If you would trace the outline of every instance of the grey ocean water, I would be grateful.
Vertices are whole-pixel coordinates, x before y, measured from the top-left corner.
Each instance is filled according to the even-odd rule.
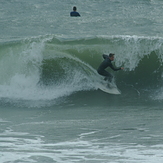
[[[162,75],[163,67],[163,11],[163,1],[159,0],[89,0],[85,1],[77,0],[76,1],[70,0],[33,0],[0,0],[0,27],[1,31],[0,38],[0,163],[96,163],[161,163],[163,160],[163,120],[163,113],[162,109],[163,99],[163,73]],[[96,69],[102,61],[102,54],[111,52],[115,53],[115,67],[124,66],[124,71],[112,72],[114,76],[116,84],[121,91],[121,95],[113,95],[102,92],[98,88],[98,84],[104,79],[96,73]],[[70,17],[69,14],[75,4],[82,17]]]

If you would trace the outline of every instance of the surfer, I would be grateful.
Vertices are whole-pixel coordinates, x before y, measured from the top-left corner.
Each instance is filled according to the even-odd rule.
[[[114,67],[111,62],[114,60],[114,55],[116,54],[110,53],[109,55],[103,54],[104,61],[102,62],[97,70],[97,71],[100,75],[105,76],[104,80],[107,80],[111,82],[113,77],[110,73],[105,70],[108,66],[109,67],[113,70],[116,71],[125,69],[123,67],[117,68]]]
[[[70,12],[70,16],[75,17],[81,16],[80,15],[77,11],[77,7],[75,6],[74,5],[73,10],[74,11]]]

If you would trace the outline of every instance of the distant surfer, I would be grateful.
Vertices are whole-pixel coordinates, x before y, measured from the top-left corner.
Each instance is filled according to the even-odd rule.
[[[100,75],[105,76],[104,80],[107,80],[111,82],[113,77],[110,73],[105,70],[108,66],[109,67],[113,70],[116,71],[125,69],[123,67],[117,68],[114,67],[111,62],[114,60],[114,55],[116,54],[111,53],[108,55],[103,54],[104,61],[102,62],[97,70],[97,71]]]
[[[75,17],[80,17],[80,15],[77,11],[77,7],[75,6],[74,5],[73,10],[74,11],[70,12],[70,16]]]

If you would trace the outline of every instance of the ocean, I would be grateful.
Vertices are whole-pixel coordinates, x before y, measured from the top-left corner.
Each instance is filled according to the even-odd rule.
[[[77,0],[76,1],[70,0],[0,0],[0,27],[1,31],[0,40],[0,156],[0,163],[159,163],[163,162],[163,113],[162,109],[163,99],[163,14],[163,0]],[[103,92],[98,89],[98,85],[104,78],[97,73],[97,68],[103,60],[102,55],[110,53],[115,53],[115,59],[113,63],[115,67],[124,67],[124,70],[114,72],[108,68],[107,70],[114,76],[114,81],[121,92],[121,95],[114,95]],[[70,17],[73,6],[77,6],[77,10],[82,17]]]

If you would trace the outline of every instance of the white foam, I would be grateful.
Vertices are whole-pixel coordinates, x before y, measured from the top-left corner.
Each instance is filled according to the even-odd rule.
[[[159,161],[163,161],[162,154],[163,156],[163,146],[155,147],[147,147],[134,145],[120,144],[98,143],[94,143],[85,141],[79,142],[81,141],[71,142],[64,142],[56,144],[39,144],[33,141],[26,140],[27,145],[23,144],[24,145],[17,145],[13,146],[14,142],[10,143],[6,144],[11,147],[6,150],[11,152],[1,151],[1,157],[2,163],[9,161],[19,161],[17,160],[35,162],[35,156],[37,156],[37,158],[48,158],[59,163],[68,162],[72,162],[75,160],[81,162],[93,162],[91,161],[98,162],[124,162],[128,163],[135,162],[142,162],[155,163]],[[5,148],[4,144],[2,144],[1,147]]]
[[[89,163],[94,162],[114,162],[137,163],[137,162],[150,163],[163,162],[163,144],[146,146],[137,144],[127,143],[129,144],[119,143],[112,143],[107,140],[102,139],[84,140],[86,135],[87,136],[94,134],[97,131],[91,131],[87,133],[84,133],[80,135],[79,139],[77,139],[55,143],[47,143],[43,141],[43,137],[38,135],[30,135],[27,133],[20,133],[11,131],[5,132],[7,133],[0,134],[0,153],[1,163],[10,162],[42,162],[43,160],[48,163],[48,161],[52,162],[54,161],[58,163],[70,162],[85,162]]]
[[[159,88],[155,91],[153,93],[152,92],[150,96],[152,100],[161,100],[159,101],[163,100],[163,87],[162,87],[160,88]]]

